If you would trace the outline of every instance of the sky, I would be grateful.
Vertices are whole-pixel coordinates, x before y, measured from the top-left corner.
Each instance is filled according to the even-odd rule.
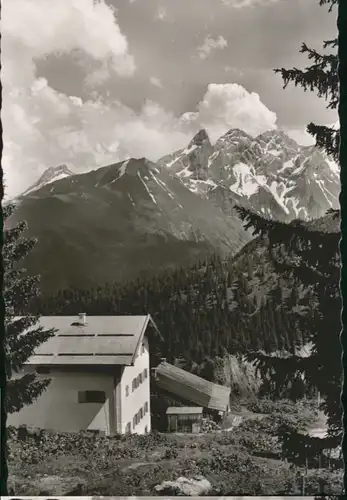
[[[336,37],[336,13],[318,5],[317,0],[60,0],[4,0],[2,4],[2,74],[3,94],[2,117],[4,146],[2,162],[7,196],[15,196],[32,184],[48,167],[66,164],[77,173],[93,169],[132,157],[146,157],[154,161],[166,154],[186,146],[198,130],[205,128],[213,141],[232,128],[239,128],[254,136],[267,130],[280,128],[303,145],[313,143],[305,131],[307,123],[331,124],[337,121],[335,112],[326,110],[326,103],[313,94],[291,86],[284,90],[281,77],[273,72],[273,68],[304,68],[308,61],[299,51],[302,41],[320,51],[322,41]]]

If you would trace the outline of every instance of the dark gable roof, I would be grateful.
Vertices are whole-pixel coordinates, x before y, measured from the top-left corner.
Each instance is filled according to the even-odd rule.
[[[35,354],[24,364],[37,365],[122,365],[128,366],[133,364],[140,345],[149,324],[152,324],[159,333],[150,315],[142,316],[86,316],[86,325],[79,325],[76,316],[41,316],[38,325],[46,329],[57,329],[55,335],[42,344],[36,349]]]
[[[227,387],[215,384],[166,362],[162,362],[155,370],[155,379],[159,387],[166,391],[183,399],[189,401],[202,407],[220,411],[225,411],[229,403],[229,399],[231,390]]]

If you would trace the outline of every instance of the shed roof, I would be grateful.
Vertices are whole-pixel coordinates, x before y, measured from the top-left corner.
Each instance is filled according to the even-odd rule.
[[[166,362],[162,362],[155,370],[155,378],[159,387],[185,400],[206,408],[219,411],[226,411],[228,405],[231,390],[227,387],[215,384]]]
[[[195,406],[197,407],[168,407],[166,411],[167,416],[168,415],[173,415],[184,414],[189,415],[202,414],[203,412],[203,408],[201,407]]]
[[[57,329],[55,335],[39,346],[32,357],[25,363],[32,365],[132,365],[148,325],[150,322],[157,329],[150,315],[144,316],[87,316],[85,324],[79,325],[75,316],[44,316],[40,317],[38,325],[46,329]]]

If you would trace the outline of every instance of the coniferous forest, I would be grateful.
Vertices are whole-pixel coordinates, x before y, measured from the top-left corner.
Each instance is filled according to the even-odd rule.
[[[151,314],[163,335],[164,341],[160,347],[161,355],[170,360],[182,357],[188,362],[200,363],[207,357],[222,357],[225,353],[242,354],[250,350],[260,350],[265,352],[282,351],[292,352],[294,348],[304,342],[301,332],[292,328],[290,316],[282,305],[288,295],[293,302],[307,299],[298,288],[286,289],[278,276],[270,270],[271,265],[263,248],[257,248],[253,241],[235,258],[222,259],[218,256],[213,256],[189,269],[182,269],[164,273],[153,278],[133,281],[125,284],[110,284],[93,289],[86,290],[70,289],[58,291],[54,296],[42,296],[31,303],[31,313],[46,315],[77,315],[81,310],[88,315],[128,314]],[[271,287],[276,289],[268,297],[266,291]]]

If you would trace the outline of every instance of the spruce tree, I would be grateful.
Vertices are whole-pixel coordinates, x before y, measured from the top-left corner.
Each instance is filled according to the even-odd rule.
[[[39,276],[26,276],[26,271],[18,266],[19,262],[28,255],[36,243],[35,238],[24,238],[23,233],[27,227],[25,222],[19,222],[13,227],[6,227],[15,209],[15,204],[9,204],[3,208],[5,225],[4,232],[3,260],[4,270],[4,287],[3,294],[5,306],[5,343],[7,384],[6,403],[6,410],[10,413],[17,412],[27,405],[31,404],[44,390],[49,385],[49,380],[38,380],[35,373],[21,374],[23,365],[39,346],[54,334],[54,330],[45,330],[37,325],[39,317],[26,314],[28,302],[39,295]]]
[[[320,53],[315,49],[307,46],[306,43],[302,43],[300,53],[305,54],[312,63],[303,70],[296,68],[288,69],[280,68],[274,69],[275,73],[280,73],[282,77],[285,89],[291,82],[296,86],[300,86],[305,90],[316,92],[317,96],[326,100],[328,109],[337,109],[339,101],[339,78],[338,74],[337,37],[331,40],[327,40],[323,41],[323,51],[329,50],[328,52]],[[307,127],[307,132],[315,138],[316,146],[322,149],[337,162],[339,158],[339,146],[340,134],[338,128],[315,124],[311,122]],[[339,0],[319,0],[319,6],[328,6],[329,12],[332,12],[334,7],[338,5]]]
[[[276,394],[289,387],[296,388],[300,376],[305,382],[307,392],[314,389],[319,392],[322,398],[321,408],[327,416],[328,438],[320,440],[304,438],[301,433],[291,430],[289,440],[287,432],[283,434],[287,448],[301,446],[304,440],[308,447],[313,446],[315,451],[335,446],[340,443],[342,434],[342,412],[340,401],[342,378],[340,334],[341,328],[341,302],[339,286],[340,271],[339,260],[339,211],[333,210],[321,219],[309,222],[297,221],[290,223],[269,220],[241,207],[235,207],[246,228],[253,228],[253,234],[258,236],[258,243],[267,245],[268,255],[276,272],[287,280],[288,288],[283,305],[291,329],[301,333],[290,338],[294,343],[291,356],[285,359],[260,353],[249,353],[248,358],[254,362],[267,381],[271,375],[271,384]],[[281,73],[285,87],[290,83],[301,86],[306,90],[314,91],[327,101],[327,108],[337,109],[339,96],[338,81],[338,61],[336,51],[337,39],[323,42],[323,49],[329,49],[330,53],[320,54],[303,43],[301,50],[313,64],[302,70],[296,68],[289,70],[281,68],[274,71]],[[339,131],[325,126],[310,123],[306,129],[316,139],[316,146],[325,151],[328,156],[337,161],[339,152]],[[306,357],[300,356],[295,347],[300,348],[300,336],[312,345],[310,355]],[[330,12],[339,0],[319,0],[320,5],[328,5]],[[300,396],[291,390],[293,398]]]

